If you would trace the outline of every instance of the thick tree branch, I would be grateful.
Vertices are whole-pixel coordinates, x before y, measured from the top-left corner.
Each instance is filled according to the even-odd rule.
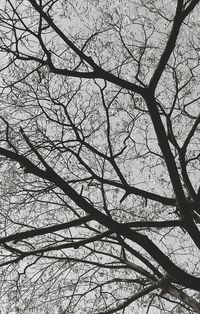
[[[1,237],[0,240],[0,244],[5,243],[12,241],[14,241],[14,243],[18,243],[17,242],[28,238],[32,238],[39,235],[42,235],[55,232],[58,231],[71,228],[72,227],[81,226],[79,225],[84,224],[87,222],[91,221],[91,217],[89,215],[72,221],[60,224],[50,226],[50,227],[39,228],[37,229],[29,230],[22,232],[13,234],[5,237]]]
[[[197,129],[197,128],[200,123],[200,114],[197,119],[195,121],[191,129],[188,134],[182,147],[182,151],[184,151],[185,152],[187,148],[187,147],[189,144],[191,139],[194,135],[194,134]]]
[[[183,14],[184,18],[190,14],[198,3],[200,2],[199,0],[191,0],[189,5],[184,9]]]
[[[102,312],[97,313],[100,314],[107,314],[116,313],[116,312],[124,309],[129,305],[139,298],[146,295],[155,290],[162,287],[163,286],[169,281],[168,276],[164,276],[164,277],[160,279],[156,282],[152,284],[147,287],[146,287],[142,290],[134,294],[134,295],[130,297],[125,301],[121,304],[117,306],[116,307],[109,310]]]
[[[184,224],[182,220],[166,220],[162,221],[140,221],[125,223],[126,226],[132,228],[138,227],[155,228],[164,228],[175,227],[179,226],[180,227],[184,227]]]
[[[164,50],[161,56],[157,66],[153,74],[149,84],[149,87],[151,90],[155,90],[162,74],[172,53],[174,50],[175,46],[183,21],[199,2],[199,0],[191,1],[190,5],[183,11],[183,2],[182,0],[178,0],[177,2],[177,6],[175,15],[170,35],[167,42]]]
[[[195,223],[194,223],[191,211],[188,209],[188,205],[182,186],[180,178],[176,164],[168,142],[168,139],[158,110],[157,103],[154,97],[152,90],[148,87],[145,98],[146,102],[153,124],[158,141],[158,145],[159,145],[164,157],[167,167],[170,178],[176,197],[179,211],[185,223],[185,227],[192,239],[200,250],[200,233]]]
[[[194,298],[190,296],[183,291],[179,289],[178,289],[172,285],[168,285],[167,287],[164,287],[164,291],[168,292],[171,295],[179,300],[185,304],[186,304],[197,313],[200,313],[200,303]]]
[[[39,177],[49,181],[53,183],[58,187],[77,205],[81,208],[94,219],[109,229],[113,233],[120,234],[126,238],[136,243],[144,249],[174,278],[176,282],[187,287],[195,290],[200,292],[200,278],[192,276],[188,274],[177,266],[146,236],[134,231],[119,223],[115,221],[110,217],[100,212],[86,200],[83,196],[79,194],[68,184],[58,175],[55,173],[53,169],[49,167],[47,171],[43,171],[36,166],[25,157],[12,152],[7,150],[3,148],[0,148],[0,154],[12,160],[19,162],[22,167],[25,167],[26,171],[31,173]]]

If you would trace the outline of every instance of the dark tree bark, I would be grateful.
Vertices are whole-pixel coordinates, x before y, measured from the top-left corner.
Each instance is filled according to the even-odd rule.
[[[23,0],[17,1],[7,0],[0,9],[1,55],[0,151],[1,181],[1,238],[0,275],[2,279],[2,290],[1,297],[5,305],[5,311],[41,312],[78,313],[123,313],[141,308],[148,314],[155,307],[177,313],[200,312],[198,297],[200,289],[200,279],[198,272],[200,242],[199,145],[199,38],[195,31],[199,25],[199,1],[128,1],[120,2],[82,1],[74,3],[69,1]]]

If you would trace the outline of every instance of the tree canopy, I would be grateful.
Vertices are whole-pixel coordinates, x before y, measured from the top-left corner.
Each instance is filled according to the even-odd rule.
[[[195,0],[113,0],[7,0],[0,3],[0,193],[1,197],[0,226],[0,304],[4,313],[68,313],[72,314],[145,313],[200,313],[200,264],[199,260],[200,240],[200,137],[200,70],[199,1]]]

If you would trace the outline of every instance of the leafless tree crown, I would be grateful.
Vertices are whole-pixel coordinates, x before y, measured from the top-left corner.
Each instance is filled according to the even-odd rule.
[[[200,136],[200,70],[199,1],[195,0],[120,0],[76,0],[5,0],[0,3],[0,204],[0,303],[3,313],[101,314],[116,313],[200,313],[200,262],[199,258],[200,240]]]

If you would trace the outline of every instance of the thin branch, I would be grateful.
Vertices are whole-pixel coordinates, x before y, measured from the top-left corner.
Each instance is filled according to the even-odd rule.
[[[200,278],[191,275],[187,273],[173,263],[148,237],[144,235],[134,231],[119,223],[113,220],[109,217],[99,211],[92,205],[81,195],[76,192],[71,186],[66,183],[64,179],[63,179],[49,167],[47,172],[40,169],[31,162],[25,157],[17,154],[13,152],[7,150],[3,148],[0,148],[0,154],[1,154],[10,159],[19,162],[21,166],[26,168],[26,171],[34,174],[37,176],[49,181],[53,183],[58,187],[78,206],[84,210],[84,211],[101,224],[108,228],[112,233],[120,234],[124,237],[136,243],[148,252],[170,275],[176,279],[177,283],[184,285],[184,286],[195,290],[200,292]]]
[[[104,70],[97,65],[91,57],[86,55],[83,51],[77,48],[67,37],[60,29],[60,28],[56,26],[52,20],[42,9],[37,3],[35,0],[28,0],[35,9],[46,21],[59,36],[77,55],[94,69],[94,72],[85,75],[90,75],[90,77],[97,78],[101,78],[105,80],[109,81],[117,85],[137,93],[141,95],[144,93],[144,88],[139,86],[135,84],[122,79]],[[64,69],[57,69],[52,65],[50,65],[50,70],[55,73],[65,75],[72,75],[73,71],[69,73],[69,71]],[[83,77],[83,72],[82,74],[78,74],[78,72],[75,72],[76,76],[79,75],[79,77]]]
[[[160,288],[168,283],[169,279],[168,276],[164,276],[164,277],[160,279],[156,282],[152,284],[140,291],[135,293],[132,297],[129,298],[121,304],[117,306],[116,307],[109,310],[102,312],[97,313],[99,314],[107,314],[116,313],[116,312],[124,309],[132,303],[143,296],[144,296],[155,290]]]

